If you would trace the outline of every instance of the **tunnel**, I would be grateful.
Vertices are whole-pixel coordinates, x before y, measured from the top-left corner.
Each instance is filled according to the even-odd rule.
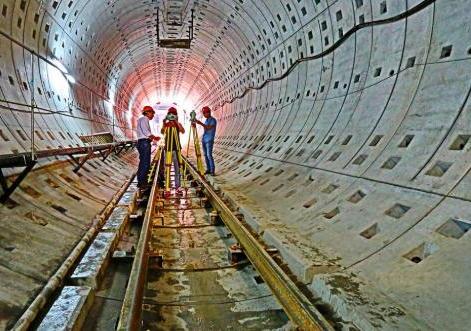
[[[471,29],[469,0],[23,0],[0,0],[0,177],[2,189],[0,213],[0,329],[13,329],[36,301],[48,306],[38,295],[48,291],[47,301],[59,294],[47,284],[64,282],[57,276],[77,247],[87,245],[110,202],[133,180],[139,158],[135,146],[137,121],[144,106],[153,106],[157,114],[150,127],[159,134],[161,122],[169,105],[176,107],[187,129],[191,109],[202,119],[201,108],[209,105],[218,124],[213,148],[217,174],[209,180],[213,188],[233,204],[252,233],[279,252],[285,266],[314,303],[342,321],[345,330],[469,330],[471,262],[466,256],[471,247],[468,231],[471,227],[470,169],[471,107]],[[38,311],[33,324],[45,314]],[[195,148],[186,146],[192,159]]]

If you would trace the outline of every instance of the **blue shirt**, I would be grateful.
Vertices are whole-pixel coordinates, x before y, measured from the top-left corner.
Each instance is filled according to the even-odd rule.
[[[203,143],[214,141],[216,130],[217,121],[216,120],[214,117],[211,117],[207,118],[204,124],[213,126],[212,128],[208,129],[205,128],[202,140]]]

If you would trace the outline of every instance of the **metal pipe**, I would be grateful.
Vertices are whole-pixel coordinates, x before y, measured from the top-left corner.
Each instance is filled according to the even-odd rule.
[[[60,267],[49,280],[28,308],[23,314],[14,326],[12,330],[19,331],[24,331],[29,330],[32,323],[36,318],[38,314],[46,304],[50,298],[62,284],[66,276],[84,249],[85,249],[109,216],[121,197],[127,189],[136,174],[134,173],[130,178],[113,197],[112,199],[101,213],[95,217],[92,227],[87,231],[80,241],[74,248],[67,258]]]
[[[90,90],[90,108],[89,112],[90,130],[90,134],[93,134],[93,94]]]
[[[112,104],[112,141],[114,144],[115,140],[115,111],[114,104]]]
[[[35,125],[34,116],[35,106],[34,75],[34,52],[31,52],[31,74],[30,91],[31,101],[30,99],[31,113],[31,136],[30,134],[31,140],[31,160],[35,160]]]
[[[190,32],[190,37],[189,35],[190,42],[193,38],[193,34],[194,18],[194,9],[191,9],[191,17]]]
[[[160,32],[159,23],[160,25],[159,20],[159,7],[157,7],[156,24],[157,41],[157,45],[159,48],[160,44]]]

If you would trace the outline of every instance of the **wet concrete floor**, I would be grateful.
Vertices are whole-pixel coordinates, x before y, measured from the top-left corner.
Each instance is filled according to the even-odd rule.
[[[178,198],[174,195],[165,201],[164,207],[157,210],[153,224],[148,271],[143,303],[143,330],[282,330],[289,329],[288,319],[269,289],[255,270],[248,262],[244,263],[232,264],[229,258],[229,247],[236,242],[224,225],[211,225],[209,216],[210,208],[201,207],[201,199],[197,197],[194,189],[190,189],[183,197]]]

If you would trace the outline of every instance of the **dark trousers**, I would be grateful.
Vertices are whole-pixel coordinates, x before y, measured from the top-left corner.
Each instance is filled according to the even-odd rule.
[[[214,160],[212,154],[214,141],[213,140],[206,142],[202,142],[202,145],[205,158],[206,166],[206,170],[210,172],[210,173],[214,173],[215,171],[215,167]]]
[[[141,186],[147,184],[147,175],[150,167],[151,157],[151,144],[149,140],[145,139],[139,139],[137,143],[137,149],[139,153],[139,164],[137,174],[138,186]]]

